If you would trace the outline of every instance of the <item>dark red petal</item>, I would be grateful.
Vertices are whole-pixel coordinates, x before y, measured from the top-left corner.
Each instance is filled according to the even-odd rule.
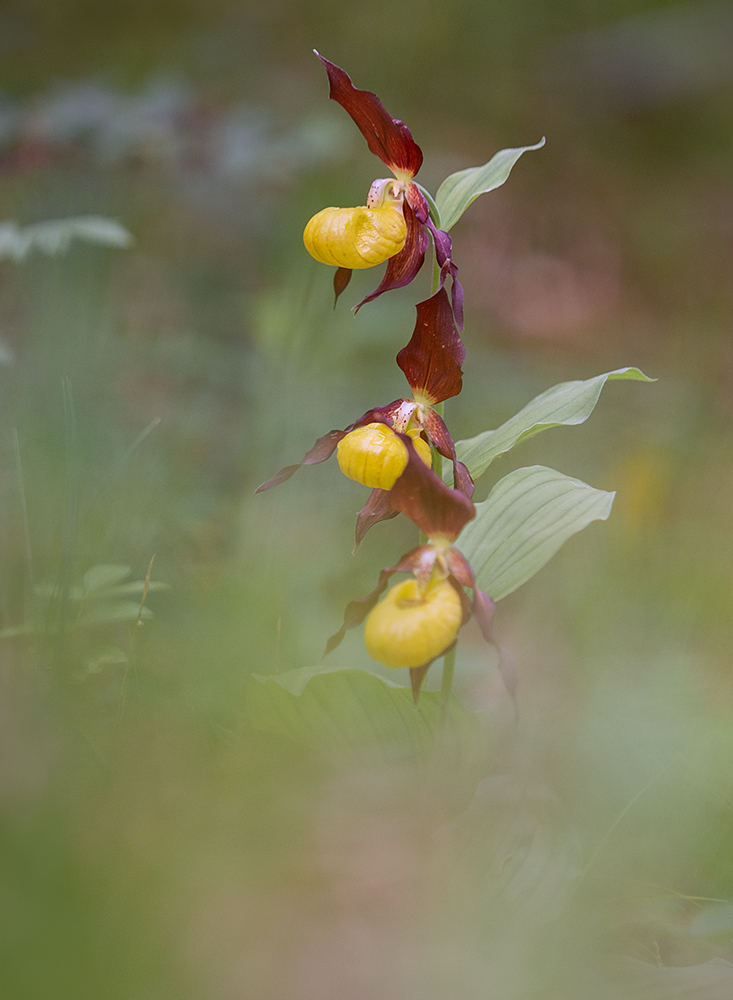
[[[453,460],[453,468],[454,488],[462,493],[470,499],[472,499],[475,487],[474,482],[466,465],[454,457]]]
[[[352,276],[352,270],[344,267],[338,267],[334,277],[334,310],[341,294],[344,292],[350,281]]]
[[[452,540],[456,539],[465,525],[475,517],[475,506],[462,492],[448,488],[437,475],[429,469],[417,455],[411,439],[406,435],[399,434],[408,449],[409,457],[407,466],[389,493],[391,506],[406,515],[430,538],[440,535]]]
[[[318,464],[327,460],[336,448],[340,440],[345,436],[346,431],[333,430],[327,434],[319,438],[300,463],[283,468],[280,472],[256,488],[255,493],[259,493],[269,489],[287,480],[303,465]]]
[[[410,676],[412,693],[415,705],[418,705],[420,691],[424,680],[430,667],[434,662],[447,654],[456,647],[456,640],[453,640],[443,651],[421,666],[414,668],[410,668]]]
[[[462,286],[457,277],[458,268],[451,259],[452,251],[452,240],[448,233],[437,229],[429,217],[425,222],[433,237],[437,263],[440,270],[440,287],[442,288],[449,274],[452,280],[451,300],[457,326],[462,332],[464,324],[463,317],[464,294]]]
[[[366,140],[371,151],[376,155],[394,172],[400,171],[414,177],[420,168],[423,156],[419,146],[415,143],[409,130],[403,122],[391,117],[374,93],[355,88],[346,72],[316,52],[327,71],[330,85],[330,98],[340,103],[352,118]]]
[[[399,512],[390,504],[389,491],[378,489],[373,489],[365,505],[358,513],[356,524],[354,553],[358,549],[366,534],[376,523],[396,517]]]
[[[397,355],[397,363],[405,375],[414,393],[430,405],[444,401],[460,393],[462,386],[462,371],[461,366],[465,359],[465,349],[453,319],[453,314],[445,288],[440,288],[433,296],[417,304],[417,321],[411,340]]]
[[[337,633],[328,640],[324,655],[327,655],[340,644],[344,637],[345,632],[360,625],[378,601],[381,595],[386,588],[390,578],[395,572],[412,572],[414,568],[419,562],[424,547],[420,547],[405,554],[394,567],[386,568],[381,571],[377,586],[364,598],[350,602],[345,609],[343,624]]]
[[[457,549],[451,548],[448,553],[447,561],[450,574],[458,583],[462,587],[467,587],[475,589],[475,578],[471,567],[464,555]]]
[[[434,659],[420,667],[410,668],[410,679],[413,699],[416,706],[419,700],[420,691],[424,680],[430,667],[434,661]]]
[[[416,184],[411,183],[407,186],[406,199],[416,216],[418,220],[424,224],[427,224],[429,216],[429,206],[427,200]]]
[[[433,410],[428,410],[423,415],[424,427],[429,439],[441,455],[451,460],[453,464],[454,480],[454,488],[458,490],[471,500],[474,490],[474,483],[466,466],[457,459],[454,442],[442,418]]]
[[[464,327],[464,291],[461,283],[454,274],[452,279],[451,298],[455,319],[459,330],[463,331]]]
[[[424,263],[425,254],[430,244],[426,229],[416,216],[411,207],[405,202],[403,208],[407,229],[407,239],[402,251],[388,260],[385,275],[377,289],[361,301],[355,308],[355,313],[365,304],[375,299],[385,292],[407,285],[414,279]]]
[[[496,609],[496,604],[490,596],[473,585],[474,592],[473,611],[474,616],[481,629],[484,639],[488,642],[495,644],[492,626],[493,619]]]
[[[357,428],[368,424],[377,422],[386,424],[392,427],[394,416],[405,400],[401,398],[383,407],[374,408],[368,411],[357,420],[346,428],[345,433],[348,433]]]
[[[426,223],[434,239],[436,251],[436,258],[438,267],[442,269],[445,264],[451,260],[452,250],[452,240],[449,234],[441,230],[437,229],[431,219]]]

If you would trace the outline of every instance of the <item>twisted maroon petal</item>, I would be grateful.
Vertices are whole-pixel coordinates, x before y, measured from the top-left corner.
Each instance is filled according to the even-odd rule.
[[[437,229],[429,217],[425,222],[433,237],[436,255],[436,261],[440,270],[440,287],[442,288],[449,275],[452,279],[451,300],[457,326],[462,332],[464,324],[463,316],[464,296],[463,288],[457,277],[458,268],[451,259],[452,249],[452,240],[448,233]]]
[[[400,172],[415,176],[420,168],[423,157],[421,149],[414,141],[410,131],[404,123],[389,114],[374,93],[355,88],[346,72],[316,52],[327,72],[330,85],[330,98],[338,102],[352,118],[366,140],[370,150],[376,155],[394,172]]]
[[[255,493],[263,492],[286,481],[303,465],[319,464],[327,460],[333,453],[342,438],[355,429],[370,423],[377,422],[385,423],[391,426],[393,422],[393,417],[404,401],[399,399],[383,407],[375,408],[365,413],[356,421],[343,430],[333,430],[324,436],[320,437],[301,462],[284,468],[256,489]]]
[[[390,505],[407,516],[430,538],[442,536],[452,541],[456,539],[465,525],[475,517],[475,508],[471,500],[460,491],[450,489],[418,456],[411,439],[406,435],[399,434],[401,439],[408,449],[409,456],[407,466],[390,491]]]
[[[466,558],[458,549],[450,548],[448,551],[447,562],[449,571],[452,577],[463,587],[475,588],[475,578],[471,567]]]
[[[352,276],[352,270],[344,267],[338,267],[335,273],[333,282],[334,286],[334,310],[341,294],[344,292],[350,281]]]
[[[445,288],[441,287],[433,296],[417,304],[417,321],[411,340],[397,355],[397,363],[405,375],[416,397],[428,405],[442,402],[460,393],[462,386],[462,365],[465,359],[465,348],[455,325],[452,311]]]
[[[254,493],[260,493],[282,483],[287,480],[303,465],[309,465],[318,464],[327,460],[336,448],[339,442],[348,431],[332,430],[327,434],[319,438],[315,444],[308,452],[301,462],[284,468],[278,473],[259,486]]]
[[[357,515],[354,552],[358,549],[366,534],[374,525],[382,521],[394,518],[400,512],[394,508],[390,501],[390,491],[382,490],[377,488],[372,490],[368,499],[364,506]]]
[[[340,644],[346,632],[360,625],[378,601],[381,595],[386,588],[392,575],[397,572],[412,572],[419,563],[424,547],[419,547],[402,556],[397,565],[382,570],[377,585],[366,597],[350,602],[345,609],[343,624],[337,633],[328,640],[324,656],[328,654]]]
[[[492,625],[494,616],[496,609],[496,604],[490,596],[476,587],[474,582],[473,588],[474,594],[473,611],[474,616],[481,630],[484,639],[491,644],[495,644]],[[508,689],[513,696],[513,692],[507,683]]]
[[[431,442],[442,456],[452,461],[453,467],[454,488],[460,491],[471,500],[474,490],[474,484],[467,467],[457,459],[454,442],[442,418],[433,410],[426,410],[423,415],[423,421],[426,432]]]
[[[355,308],[355,313],[366,303],[372,301],[387,291],[406,286],[414,279],[422,267],[429,244],[429,238],[426,230],[406,201],[402,206],[407,228],[406,244],[400,252],[388,260],[384,277],[376,290],[361,301]]]
[[[437,657],[420,667],[410,668],[410,679],[414,705],[418,704],[421,687],[429,669],[429,668]]]
[[[411,183],[407,185],[406,196],[406,200],[420,222],[427,225],[429,217],[429,206],[427,200],[420,189],[417,184]]]

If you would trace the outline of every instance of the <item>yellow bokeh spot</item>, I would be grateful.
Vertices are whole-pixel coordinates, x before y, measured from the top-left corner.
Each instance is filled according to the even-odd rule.
[[[462,624],[463,612],[460,598],[454,587],[446,579],[429,586],[422,594],[416,578],[411,578],[393,587],[368,615],[365,625],[365,644],[368,652],[374,659],[392,668],[421,666],[443,653],[454,641]]]
[[[407,448],[390,427],[386,424],[375,422],[356,429],[345,436],[339,443],[337,451],[337,458],[341,471],[349,478],[371,488],[390,490],[407,465],[408,457]],[[413,443],[419,456],[429,468],[432,460],[429,446],[422,438],[414,437]]]
[[[406,241],[407,231],[403,213],[400,207],[387,206],[383,207],[326,208],[313,217],[306,226],[303,238],[307,251],[318,261],[325,264],[352,269],[363,269],[382,263],[402,250]]]

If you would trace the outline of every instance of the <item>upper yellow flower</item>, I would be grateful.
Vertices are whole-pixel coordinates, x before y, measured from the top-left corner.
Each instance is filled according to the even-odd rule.
[[[351,208],[328,208],[316,214],[306,226],[303,239],[308,252],[318,261],[339,268],[333,280],[337,298],[349,283],[352,269],[364,269],[388,260],[386,272],[378,288],[359,303],[357,308],[388,290],[405,286],[413,280],[422,266],[432,235],[442,284],[449,274],[453,279],[452,301],[458,327],[462,328],[462,292],[451,257],[451,240],[449,235],[436,228],[430,216],[428,202],[423,191],[414,179],[422,164],[423,154],[406,125],[388,113],[374,93],[354,87],[346,72],[317,53],[327,72],[330,86],[330,97],[343,106],[362,133],[370,149],[394,174],[394,178],[378,179],[372,184],[366,206]]]

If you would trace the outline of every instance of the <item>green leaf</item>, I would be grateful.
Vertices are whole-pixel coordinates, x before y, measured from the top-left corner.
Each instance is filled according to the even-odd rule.
[[[437,192],[435,200],[442,222],[442,229],[447,233],[459,219],[472,202],[482,194],[489,192],[502,185],[507,179],[514,165],[524,152],[538,149],[545,145],[545,138],[536,144],[523,147],[505,149],[496,153],[492,159],[482,166],[465,169],[452,174],[443,181]]]
[[[248,702],[251,721],[257,729],[290,739],[338,758],[360,756],[366,750],[390,760],[429,760],[438,733],[440,710],[440,692],[426,691],[421,692],[418,707],[414,704],[410,688],[401,686],[366,671],[319,666],[267,677],[252,675]],[[484,755],[488,747],[488,721],[484,715],[468,711],[453,697],[450,702],[444,742],[441,746],[441,756],[466,761]]]
[[[140,603],[129,601],[115,601],[113,602],[98,602],[83,612],[76,623],[78,627],[84,627],[103,624],[112,622],[131,621],[137,620],[140,613]],[[143,608],[141,617],[146,620],[153,616],[148,608]]]
[[[92,592],[118,584],[129,576],[132,570],[128,565],[114,564],[99,564],[92,567],[84,573],[83,584],[86,592]]]
[[[608,519],[615,494],[594,489],[586,484],[543,466],[534,466],[516,470],[498,482],[485,502],[477,504],[477,517],[465,527],[456,544],[472,565],[479,587],[496,600],[508,595],[536,574],[571,536],[596,519]]]
[[[560,801],[546,784],[529,781],[523,776],[507,774],[492,776],[481,781],[467,809],[444,826],[438,846],[446,853],[438,858],[438,865],[446,865],[454,873],[465,875],[480,906],[507,914],[509,907],[520,907],[531,921],[554,920],[565,905],[580,872],[580,847],[576,833],[569,825]]]
[[[84,595],[85,599],[90,600],[95,599],[110,600],[116,598],[122,598],[137,595],[142,595],[146,588],[145,580],[138,580],[125,583],[118,586],[107,586],[100,590],[90,593]],[[170,585],[160,581],[150,581],[147,587],[147,594],[154,592],[169,589]]]
[[[473,479],[479,478],[497,456],[506,452],[523,440],[551,427],[582,424],[593,412],[606,381],[621,379],[654,382],[637,368],[627,367],[606,373],[584,381],[577,380],[561,383],[550,388],[533,399],[521,410],[498,428],[484,432],[472,438],[456,442],[457,455],[468,467]]]
[[[626,957],[620,968],[626,973],[621,985],[625,996],[632,996],[641,1000],[728,1000],[733,994],[733,964],[721,958],[714,958],[704,963],[690,966],[659,966]]]
[[[124,227],[113,219],[97,216],[83,216],[42,222],[20,228],[15,222],[11,221],[0,224],[0,259],[10,258],[20,262],[34,249],[53,255],[65,251],[74,239],[100,245],[124,248],[131,246],[134,238]]]

